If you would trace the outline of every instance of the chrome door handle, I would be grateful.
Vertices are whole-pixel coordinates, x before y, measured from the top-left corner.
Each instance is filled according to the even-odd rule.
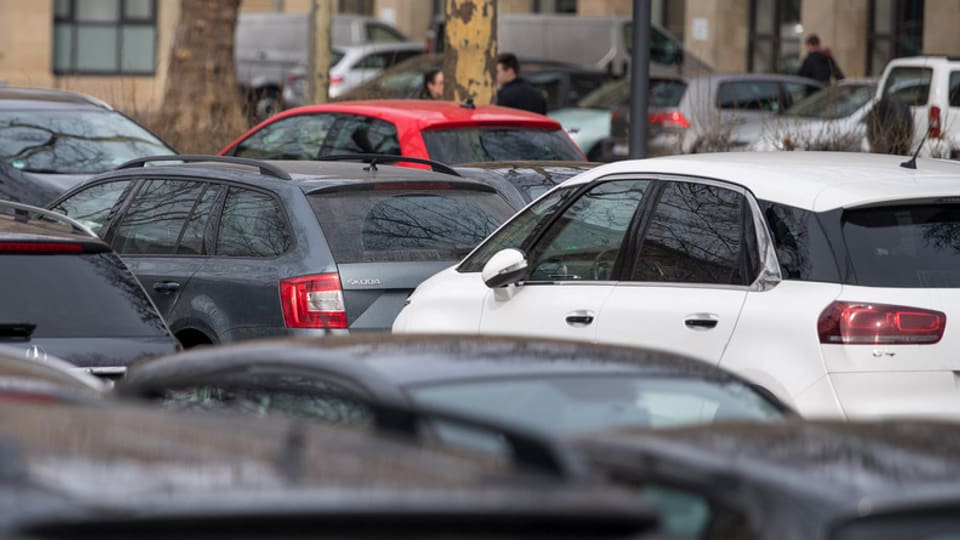
[[[578,310],[566,314],[565,319],[567,324],[574,327],[584,327],[589,325],[594,321],[595,317],[593,312],[586,310]]]
[[[169,293],[176,292],[180,287],[180,283],[172,281],[164,281],[160,282],[153,283],[153,290],[163,293]]]
[[[687,328],[697,331],[705,331],[715,328],[718,324],[718,319],[716,315],[707,313],[698,313],[686,316],[684,323]]]

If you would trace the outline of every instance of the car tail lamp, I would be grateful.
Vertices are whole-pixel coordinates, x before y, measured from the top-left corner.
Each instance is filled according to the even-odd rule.
[[[330,77],[330,82],[329,80],[330,85],[338,85],[343,83],[344,81],[344,77],[342,76],[335,75]]]
[[[676,128],[689,128],[690,126],[689,122],[681,112],[677,111],[673,111],[671,112],[661,112],[648,114],[648,123],[658,125],[665,127]]]
[[[939,342],[943,335],[947,316],[942,312],[906,306],[852,302],[832,302],[821,314],[818,321],[818,333],[822,344],[874,345],[933,344]]]
[[[280,285],[281,304],[286,328],[322,328],[337,329],[348,328],[344,301],[339,276],[336,272],[281,280]]]
[[[305,74],[291,73],[287,77],[287,84],[294,84],[300,81],[305,78]]]
[[[932,106],[929,108],[928,129],[928,138],[941,138],[941,109],[936,106]]]
[[[6,241],[0,243],[0,253],[12,254],[53,254],[82,253],[85,249],[83,244],[63,242],[14,242]]]

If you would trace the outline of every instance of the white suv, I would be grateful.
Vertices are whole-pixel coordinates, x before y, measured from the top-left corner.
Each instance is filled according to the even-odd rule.
[[[394,323],[393,332],[454,332],[539,335],[660,348],[699,357],[746,376],[809,416],[864,417],[916,414],[960,417],[960,326],[946,321],[960,315],[960,163],[919,159],[916,170],[902,167],[903,157],[854,153],[787,152],[704,154],[612,163],[580,174],[539,198],[486,239],[460,264],[434,275],[418,287]]]
[[[910,151],[915,151],[927,132],[927,139],[920,151],[920,156],[960,159],[960,57],[934,56],[922,56],[892,59],[885,68],[878,87],[876,96],[878,100],[886,96],[896,97],[911,108],[914,133]]]

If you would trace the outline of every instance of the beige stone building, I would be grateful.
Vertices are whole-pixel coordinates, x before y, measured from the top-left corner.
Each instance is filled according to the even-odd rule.
[[[960,54],[960,33],[953,29],[960,15],[960,0],[651,0],[653,20],[682,38],[688,50],[719,71],[788,71],[795,69],[802,52],[802,37],[814,31],[830,47],[847,76],[876,76],[891,57],[925,53]],[[0,0],[0,82],[9,85],[46,87],[82,91],[102,98],[126,110],[156,108],[166,83],[167,62],[179,18],[179,0]],[[394,24],[414,39],[423,39],[432,20],[443,8],[446,0],[332,0],[334,11],[370,14]],[[632,13],[633,0],[499,0],[498,9],[502,12],[570,13],[582,16]],[[247,11],[309,12],[313,0],[242,0],[241,9]]]

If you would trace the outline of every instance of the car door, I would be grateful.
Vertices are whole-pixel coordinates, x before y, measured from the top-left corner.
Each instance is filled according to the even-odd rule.
[[[203,262],[203,236],[212,203],[216,196],[217,186],[202,181],[179,179],[150,179],[144,181],[132,196],[130,201],[108,233],[108,240],[138,278],[164,318],[175,332],[174,321],[169,317],[194,273]]]
[[[710,182],[669,181],[660,186],[657,203],[644,219],[643,233],[636,238],[636,254],[602,309],[596,341],[659,348],[718,362],[735,326],[749,287],[758,271],[752,215],[745,194],[737,189]]]
[[[615,288],[614,274],[618,257],[637,209],[642,203],[652,180],[629,178],[599,182],[582,192],[560,212],[527,249],[528,278],[521,286],[489,290],[484,300],[480,324],[481,334],[516,334],[568,338],[593,341],[601,321],[600,309]]]

